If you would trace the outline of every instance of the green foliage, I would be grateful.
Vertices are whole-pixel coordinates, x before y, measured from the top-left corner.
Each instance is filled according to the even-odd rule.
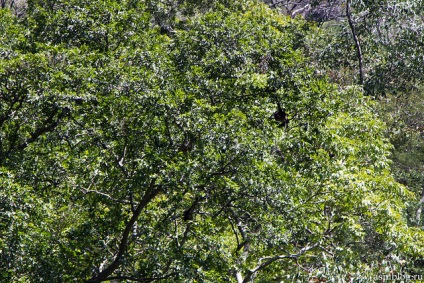
[[[419,202],[411,207],[409,220],[416,225],[422,227],[423,220],[421,215],[422,205],[422,195],[424,180],[424,173],[422,167],[423,161],[423,146],[422,141],[424,128],[422,123],[423,119],[422,114],[423,106],[422,91],[417,91],[407,95],[397,96],[391,95],[380,101],[380,105],[379,109],[388,125],[388,134],[394,146],[393,153],[393,171],[397,179],[415,193]]]
[[[253,1],[229,5],[211,3],[212,10],[198,8],[184,12],[184,18],[158,8],[167,6],[158,1],[144,2],[30,1],[27,18],[21,24],[6,12],[1,12],[5,40],[1,47],[13,53],[2,57],[0,71],[1,109],[1,229],[1,280],[11,282],[51,282],[123,280],[156,280],[166,282],[288,282],[303,281],[320,273],[336,283],[337,278],[359,275],[365,269],[377,274],[379,262],[396,265],[401,259],[422,254],[422,233],[407,226],[405,211],[414,196],[390,176],[388,156],[392,148],[384,136],[385,127],[372,113],[369,102],[356,87],[339,87],[316,75],[306,56],[314,28],[302,20],[286,18]],[[156,13],[170,14],[168,20],[175,30],[164,35],[157,26]],[[174,7],[189,7],[186,1]]]
[[[67,47],[80,47],[85,46],[92,50],[104,51],[117,49],[121,44],[124,46],[128,45],[133,35],[147,28],[149,17],[146,13],[142,2],[126,1],[106,1],[102,2],[84,1],[42,1],[34,0],[29,2],[29,12],[32,15],[27,19],[28,25],[31,29],[31,34],[38,43],[42,42],[51,45],[63,45]]]
[[[423,62],[422,49],[423,43],[422,30],[424,26],[422,15],[422,1],[401,1],[348,1],[334,2],[340,9],[346,3],[350,3],[351,21],[358,38],[358,42],[361,47],[364,73],[364,82],[363,86],[365,94],[376,98],[375,108],[381,118],[387,125],[386,135],[394,146],[391,157],[393,161],[391,167],[396,180],[407,186],[415,195],[415,200],[408,204],[408,222],[414,226],[422,227],[423,187],[424,182],[422,166],[423,161],[422,144],[422,85],[423,77],[422,68]],[[317,33],[309,37],[308,45],[314,47],[309,49],[316,59],[314,63],[321,73],[327,73],[331,80],[342,85],[349,85],[357,82],[358,68],[358,57],[352,32],[347,19],[337,21],[331,21],[324,23]],[[326,1],[319,1],[316,6],[325,10]]]
[[[423,27],[422,10],[423,5],[422,1],[397,0],[393,1],[336,1],[336,6],[344,9],[345,3],[350,3],[350,10],[353,29],[358,38],[358,43],[361,48],[364,73],[364,89],[366,94],[379,97],[389,94],[399,94],[415,90],[420,86],[423,76],[421,67],[423,63],[422,50],[423,43],[422,32]],[[358,75],[358,57],[352,32],[345,14],[341,19],[327,22],[322,25],[322,33],[313,51],[316,55],[318,67],[327,70],[336,81],[343,84],[351,84]],[[318,1],[324,10],[326,1]]]

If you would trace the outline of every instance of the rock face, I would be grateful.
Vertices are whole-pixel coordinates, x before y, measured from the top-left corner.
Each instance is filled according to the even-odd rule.
[[[25,11],[27,7],[27,1],[25,0],[0,0],[0,8],[4,9],[8,9],[12,10],[15,14],[16,16],[21,17],[25,14]]]
[[[264,0],[264,3],[268,4],[272,8],[279,9],[283,13],[288,15],[292,17],[301,16],[308,20],[319,22],[324,22],[328,21],[337,20],[342,17],[343,17],[341,1],[340,0],[334,1],[325,1],[305,0],[293,1],[285,0],[281,1],[275,0]]]

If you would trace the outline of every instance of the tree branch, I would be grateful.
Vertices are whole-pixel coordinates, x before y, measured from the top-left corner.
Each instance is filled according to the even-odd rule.
[[[128,201],[124,201],[114,198],[111,196],[105,193],[95,190],[80,188],[81,192],[85,195],[91,193],[93,193],[104,197],[115,202],[120,203],[126,204],[130,204],[130,202]]]
[[[118,167],[122,172],[126,178],[130,178],[130,177],[124,165],[124,160],[126,152],[126,146],[124,149],[123,154],[121,158],[113,152],[114,151],[103,142],[99,140],[97,142],[99,143],[102,148],[110,152],[114,159],[116,164]]]
[[[228,208],[228,210],[233,218],[235,222],[241,236],[242,242],[240,243],[237,237],[237,241],[238,243],[236,250],[237,254],[240,250],[243,250],[240,256],[239,255],[237,261],[238,265],[240,265],[244,264],[249,254],[250,250],[250,238],[244,229],[242,221],[234,210],[230,208]],[[241,270],[237,269],[235,272],[236,278],[238,283],[244,283],[243,278]],[[235,232],[236,236],[238,235]]]
[[[125,280],[137,282],[151,282],[159,280],[161,280],[177,275],[176,271],[167,275],[160,277],[144,277],[140,278],[127,276],[115,276],[106,278],[99,281],[96,282],[101,282],[115,280]]]
[[[161,190],[155,186],[155,179],[153,179],[150,184],[148,188],[141,201],[134,212],[130,220],[126,225],[124,230],[119,244],[118,251],[114,260],[107,268],[102,271],[96,276],[88,281],[90,283],[106,281],[110,280],[109,277],[120,265],[122,261],[123,257],[128,245],[128,239],[131,232],[133,226],[144,209],[150,202]]]
[[[363,62],[363,59],[361,47],[359,39],[356,33],[354,25],[350,11],[350,1],[352,0],[347,0],[346,3],[346,14],[351,31],[355,44],[357,55],[359,65],[359,69],[360,83],[362,86],[364,83]]]
[[[312,245],[311,246],[307,245],[301,249],[298,253],[294,254],[284,255],[279,255],[272,257],[266,257],[259,260],[259,264],[254,268],[248,271],[248,272],[242,283],[246,283],[250,282],[254,274],[270,265],[276,261],[284,259],[296,259],[308,251],[318,246],[319,244],[320,243],[316,243]],[[263,262],[261,261],[266,260]]]
[[[61,120],[69,111],[68,109],[62,109],[61,113],[59,114],[57,120],[53,121],[54,116],[58,113],[59,109],[56,109],[47,119],[47,120],[42,124],[47,126],[45,126],[37,128],[34,132],[30,134],[30,138],[26,139],[23,143],[18,146],[18,149],[21,150],[25,149],[29,144],[35,141],[36,141],[36,139],[42,135],[55,129]]]

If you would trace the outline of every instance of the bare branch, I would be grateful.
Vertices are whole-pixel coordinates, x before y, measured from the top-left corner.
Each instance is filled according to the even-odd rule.
[[[116,280],[125,280],[137,282],[151,282],[159,280],[161,280],[177,275],[176,271],[167,275],[160,277],[141,277],[141,278],[126,276],[115,276],[106,278],[95,282],[100,282]]]
[[[283,255],[279,255],[272,257],[268,257],[262,258],[259,260],[259,264],[254,268],[248,271],[248,273],[242,282],[242,283],[246,283],[250,282],[254,274],[270,265],[276,261],[286,259],[293,259],[295,260],[308,251],[318,246],[319,244],[320,243],[316,243],[312,245],[308,244],[299,251],[299,252],[295,254]]]
[[[95,190],[90,190],[82,188],[80,190],[85,194],[94,193],[107,198],[108,199],[113,201],[119,203],[129,204],[130,202],[117,199],[116,199],[105,193]]]
[[[347,0],[346,3],[346,14],[351,31],[354,40],[357,53],[357,56],[359,67],[360,84],[363,85],[364,81],[363,63],[363,59],[361,47],[359,39],[356,33],[350,10],[350,1],[352,0]]]

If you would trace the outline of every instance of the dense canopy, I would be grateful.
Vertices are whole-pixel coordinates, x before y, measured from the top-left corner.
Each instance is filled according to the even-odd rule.
[[[211,1],[201,4],[196,1],[133,1],[31,0],[17,13],[4,7],[0,12],[0,282],[215,282],[340,282],[396,272],[400,274],[420,274],[424,240],[423,230],[409,219],[417,207],[417,194],[392,174],[390,155],[393,149],[386,125],[376,114],[379,105],[385,105],[362,91],[388,91],[374,83],[372,69],[363,84],[355,82],[354,67],[343,74],[349,83],[343,83],[330,72],[338,69],[328,61],[328,49],[317,55],[328,35],[337,32],[337,28],[323,32],[323,27],[299,17],[291,18],[265,4],[254,1]]]

